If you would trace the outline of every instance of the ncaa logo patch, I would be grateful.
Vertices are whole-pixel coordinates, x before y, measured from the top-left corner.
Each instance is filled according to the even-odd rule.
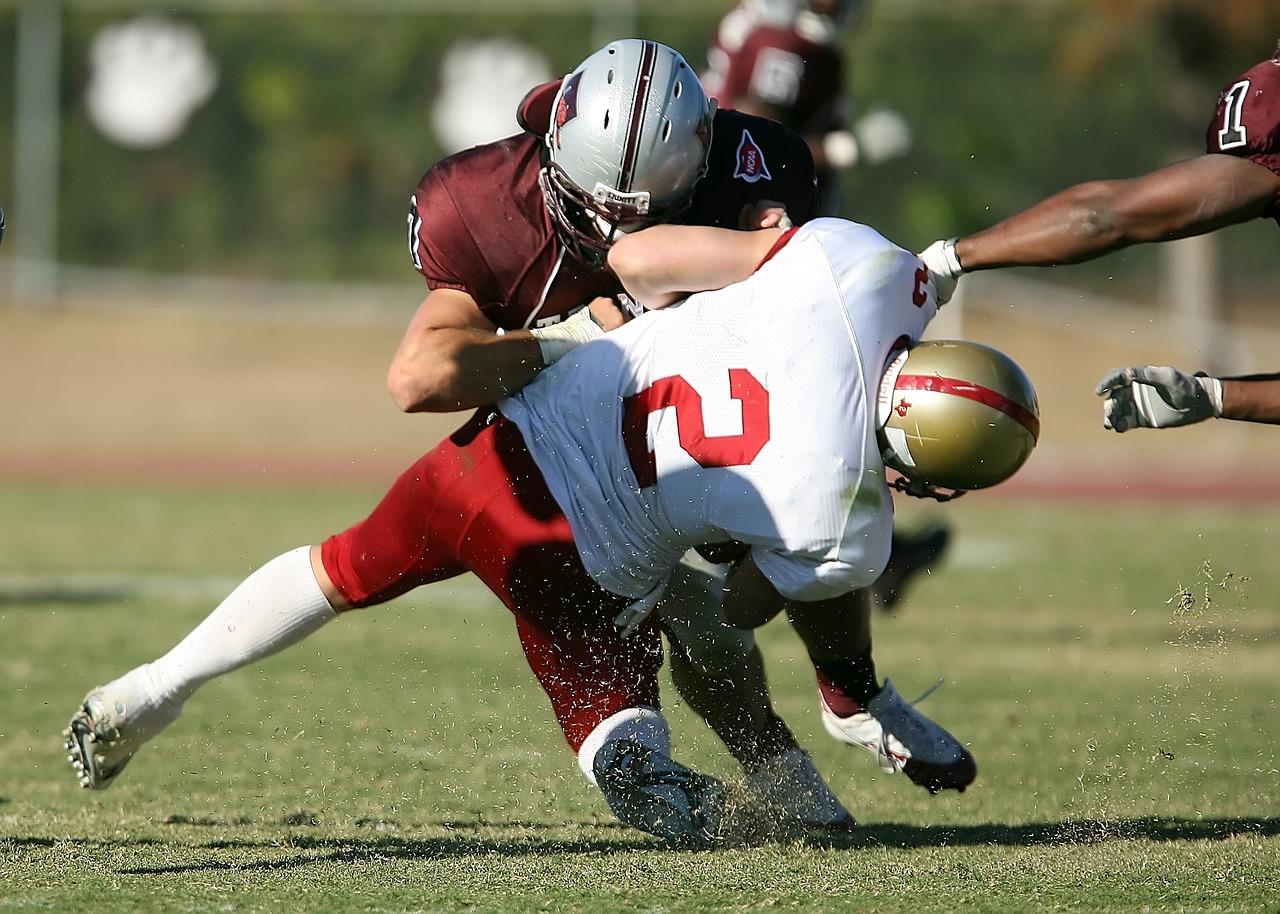
[[[769,171],[762,151],[748,130],[744,127],[736,155],[736,164],[733,177],[749,183],[754,183],[760,180],[771,180],[771,175]]]

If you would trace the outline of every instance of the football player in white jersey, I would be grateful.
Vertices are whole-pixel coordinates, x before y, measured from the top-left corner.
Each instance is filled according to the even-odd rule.
[[[968,344],[919,349],[912,372],[902,362],[938,309],[924,264],[868,227],[827,218],[797,229],[745,234],[688,226],[660,226],[622,239],[609,261],[635,299],[649,308],[665,308],[693,289],[715,287],[748,276],[747,281],[692,296],[664,317],[631,323],[551,369],[550,383],[528,387],[501,405],[521,430],[572,526],[585,567],[607,589],[633,598],[632,619],[656,602],[674,558],[691,543],[738,543],[740,561],[726,585],[725,613],[737,627],[755,627],[784,608],[805,640],[818,672],[824,723],[833,737],[855,745],[876,745],[886,770],[902,770],[931,791],[968,786],[977,768],[960,743],[900,699],[890,683],[878,684],[871,659],[867,588],[885,566],[893,511],[876,429],[887,433],[890,464],[912,477],[962,489],[991,485],[1009,475],[1026,459],[1038,433],[1034,392],[1018,368],[994,351]],[[915,733],[914,748],[894,735]],[[881,378],[892,364],[892,381],[882,389]]]
[[[936,309],[928,273],[916,258],[862,225],[821,219],[798,230],[749,232],[683,227],[645,230],[619,243],[614,266],[641,304],[670,307],[685,289],[730,285],[636,320],[604,338],[548,341],[540,379],[441,444],[407,471],[369,518],[379,529],[409,524],[425,538],[391,535],[391,541],[415,541],[413,554],[361,569],[323,546],[295,549],[261,566],[172,652],[91,693],[69,728],[67,748],[85,786],[107,786],[142,744],[172,722],[201,683],[296,642],[351,606],[367,605],[464,568],[482,578],[541,644],[575,710],[562,724],[581,768],[621,820],[679,845],[704,844],[720,836],[723,786],[671,760],[669,731],[657,704],[658,657],[625,633],[652,631],[651,611],[677,558],[690,547],[731,544],[739,557],[725,585],[724,616],[737,628],[753,628],[785,608],[824,681],[824,722],[840,739],[874,741],[886,765],[933,789],[967,786],[976,769],[964,746],[871,676],[860,660],[870,650],[866,591],[887,561],[892,510],[884,462],[905,472],[918,492],[935,484],[960,489],[994,484],[1016,470],[1034,443],[1035,395],[1014,365],[992,350],[965,344],[912,346]],[[407,503],[396,491],[439,476],[437,504]],[[849,813],[826,791],[831,826],[848,827]]]

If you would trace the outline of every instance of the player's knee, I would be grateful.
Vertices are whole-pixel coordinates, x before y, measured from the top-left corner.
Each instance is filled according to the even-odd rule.
[[[341,612],[351,609],[352,605],[343,592],[338,588],[324,563],[323,550],[320,545],[311,545],[310,550],[310,560],[313,573],[322,592],[332,608],[337,612]]]

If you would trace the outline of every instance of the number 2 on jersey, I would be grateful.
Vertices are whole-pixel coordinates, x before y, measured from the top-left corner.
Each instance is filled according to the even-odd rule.
[[[656,458],[648,444],[647,423],[649,414],[668,407],[675,409],[680,446],[703,468],[749,465],[770,439],[769,392],[747,369],[729,369],[730,397],[741,402],[742,434],[711,437],[706,435],[702,396],[687,380],[677,375],[660,379],[638,393],[624,399],[622,437],[632,469],[641,488],[646,488],[657,483]]]

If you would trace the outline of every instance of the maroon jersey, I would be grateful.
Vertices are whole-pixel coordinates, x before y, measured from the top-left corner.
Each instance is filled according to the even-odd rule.
[[[612,273],[580,262],[560,244],[537,183],[543,135],[547,131],[557,81],[536,88],[522,104],[519,117],[527,133],[460,152],[439,162],[424,175],[410,201],[409,242],[412,261],[432,289],[449,288],[468,292],[488,318],[504,330],[552,324],[597,296],[621,293],[621,285]],[[797,225],[813,217],[815,204],[812,156],[801,138],[775,122],[730,111],[716,113],[706,176],[698,183],[686,220],[694,223],[736,229],[743,207],[765,199],[781,202]]]
[[[469,293],[488,319],[502,329],[520,329],[554,321],[596,297],[622,291],[617,279],[608,270],[596,270],[566,253],[556,235],[539,188],[540,140],[525,134],[469,149],[442,160],[425,174],[410,201],[409,223],[411,260],[431,289],[450,288]]]
[[[736,49],[721,48],[717,97],[725,107],[734,107],[749,101],[766,105],[773,109],[784,124],[802,134],[820,134],[842,127],[843,65],[839,49],[831,43],[815,41],[792,28],[760,24],[751,30]]]
[[[1255,163],[1280,176],[1280,46],[1275,56],[1258,64],[1224,87],[1219,97],[1213,119],[1207,131],[1207,152],[1239,156]],[[1269,214],[1280,222],[1280,193],[1271,205]]]

